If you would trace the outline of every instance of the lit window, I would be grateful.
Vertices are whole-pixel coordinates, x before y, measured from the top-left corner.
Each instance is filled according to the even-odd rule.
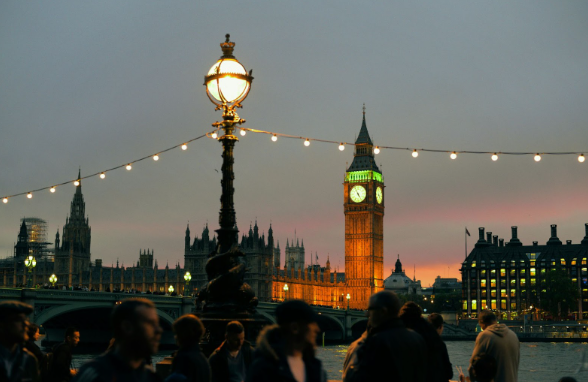
[[[495,298],[496,296],[496,291],[497,290],[493,289],[491,291],[491,297]]]
[[[493,269],[491,271],[492,276],[495,277],[496,271],[497,270]]]
[[[491,300],[491,309],[496,310],[497,308],[496,300]]]
[[[541,273],[546,273],[546,269],[542,268],[544,269],[541,269]]]
[[[516,270],[515,269],[511,269],[510,272],[510,276],[514,277],[515,275]]]
[[[506,271],[503,267],[500,271],[500,275],[501,277],[505,277],[506,275]]]
[[[501,289],[501,297],[503,298],[507,297],[506,289]]]
[[[566,265],[566,263],[565,259],[561,258],[563,259],[560,259],[560,264],[562,265]]]
[[[481,288],[485,288],[486,286],[486,279],[482,279],[480,282],[480,284]]]
[[[516,311],[516,306],[518,305],[514,302],[512,302],[511,305],[511,309],[512,311]]]
[[[525,275],[526,271],[525,269],[521,269],[520,271],[520,275]]]
[[[511,289],[510,292],[510,296],[512,297],[516,297],[516,291],[515,289]]]
[[[577,260],[578,259],[574,258],[571,263],[571,265],[576,265],[577,264]]]
[[[496,287],[496,279],[491,279],[491,287],[494,288]]]
[[[506,310],[507,308],[507,301],[505,300],[501,300],[501,310]]]
[[[485,270],[481,270],[480,273],[481,277],[485,277],[486,275],[486,270],[484,269]]]
[[[473,261],[471,265],[471,267],[476,267],[476,261]]]
[[[472,300],[472,310],[477,310],[477,300]]]
[[[587,263],[587,258],[583,258],[582,261],[582,265],[586,265]]]
[[[531,266],[535,266],[535,261],[534,260],[530,262],[530,264]]]
[[[535,268],[531,268],[530,271],[530,275],[532,276],[536,276],[536,270]]]
[[[515,279],[511,279],[510,282],[512,287],[514,287],[516,285],[516,281]]]
[[[464,300],[463,303],[462,309],[465,311],[467,311],[467,301]]]
[[[531,286],[535,286],[536,284],[536,280],[535,278],[531,278],[530,282],[531,284]]]
[[[520,279],[520,286],[522,287],[526,285],[526,279]]]

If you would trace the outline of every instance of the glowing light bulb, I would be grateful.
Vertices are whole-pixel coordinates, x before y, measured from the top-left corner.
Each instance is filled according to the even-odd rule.
[[[126,167],[126,168],[129,172],[132,168],[131,164],[128,164]]]
[[[218,135],[218,134],[215,130],[211,135],[211,136],[213,139],[217,139]]]
[[[247,135],[246,134],[246,130],[242,129],[240,131],[240,135],[243,136]]]
[[[495,152],[491,157],[492,161],[496,161],[498,160],[498,156]]]
[[[51,187],[50,190],[51,193],[55,193],[56,190],[55,187]]]
[[[74,183],[74,184],[76,187],[80,185],[80,181],[79,180],[75,180]]]
[[[31,199],[32,198],[32,194],[30,191],[27,195],[27,198]]]
[[[276,140],[278,139],[276,134],[273,134],[272,138],[270,139],[274,142],[278,141]]]
[[[344,144],[342,143],[340,143],[339,148],[340,151],[343,151],[345,148]]]
[[[415,148],[412,153],[412,157],[417,158],[419,154],[417,150]]]
[[[457,158],[457,154],[455,151],[451,153],[450,156],[451,159],[455,159]]]
[[[3,199],[3,203],[5,204],[8,203],[8,198],[4,197]]]
[[[375,155],[376,154],[379,154],[380,153],[380,149],[379,146],[376,146],[374,150]]]
[[[105,179],[106,176],[104,172],[103,171],[100,175],[101,180],[102,179]]]
[[[541,157],[538,153],[534,156],[534,160],[537,162],[539,162],[541,159]]]
[[[160,160],[159,159],[159,154],[158,156],[157,154],[153,156],[153,160],[156,161]]]
[[[182,144],[181,148],[183,149],[181,150],[185,150],[183,151],[187,150],[188,147],[187,144],[183,143],[185,144]]]
[[[310,140],[308,138],[304,141],[304,145],[308,147],[310,144]]]
[[[581,163],[583,163],[585,160],[584,154],[580,154],[578,157],[578,161]]]

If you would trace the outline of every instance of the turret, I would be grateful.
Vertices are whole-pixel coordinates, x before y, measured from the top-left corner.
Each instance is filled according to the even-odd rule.
[[[394,273],[401,273],[403,272],[402,267],[402,265],[399,259],[399,255],[398,254],[397,260],[395,264],[395,269]]]
[[[185,233],[185,249],[187,252],[190,248],[190,232],[189,225],[188,223]]]

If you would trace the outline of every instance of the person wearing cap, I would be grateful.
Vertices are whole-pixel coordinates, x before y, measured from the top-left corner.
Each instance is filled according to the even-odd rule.
[[[384,381],[425,382],[427,369],[427,351],[425,343],[422,337],[413,331],[406,328],[403,322],[398,317],[401,304],[396,294],[390,291],[382,291],[370,296],[368,311],[368,322],[369,330],[365,342],[357,351],[357,363],[349,366],[343,382]]]
[[[39,382],[38,364],[35,356],[21,345],[28,340],[27,328],[28,322],[28,315],[32,313],[33,309],[30,305],[16,301],[5,301],[0,303],[0,381],[15,382]]]
[[[275,313],[278,324],[264,328],[258,337],[256,350],[253,361],[247,373],[247,382],[326,382],[326,374],[322,367],[321,361],[315,357],[316,339],[320,330],[318,324],[318,316],[308,304],[299,300],[289,300],[277,306]]]

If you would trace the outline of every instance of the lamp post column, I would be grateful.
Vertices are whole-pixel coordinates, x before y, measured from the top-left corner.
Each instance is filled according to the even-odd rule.
[[[222,181],[221,179],[222,192],[220,200],[221,204],[221,208],[219,214],[219,224],[220,228],[216,231],[218,235],[220,248],[219,253],[224,253],[231,249],[235,242],[236,235],[238,231],[235,227],[236,223],[236,217],[234,205],[234,187],[233,187],[234,173],[233,167],[234,161],[234,156],[233,152],[235,144],[239,139],[233,134],[234,130],[234,125],[233,116],[229,115],[223,115],[222,129],[226,132],[223,136],[219,138],[223,147],[222,159],[223,157],[222,172]]]

